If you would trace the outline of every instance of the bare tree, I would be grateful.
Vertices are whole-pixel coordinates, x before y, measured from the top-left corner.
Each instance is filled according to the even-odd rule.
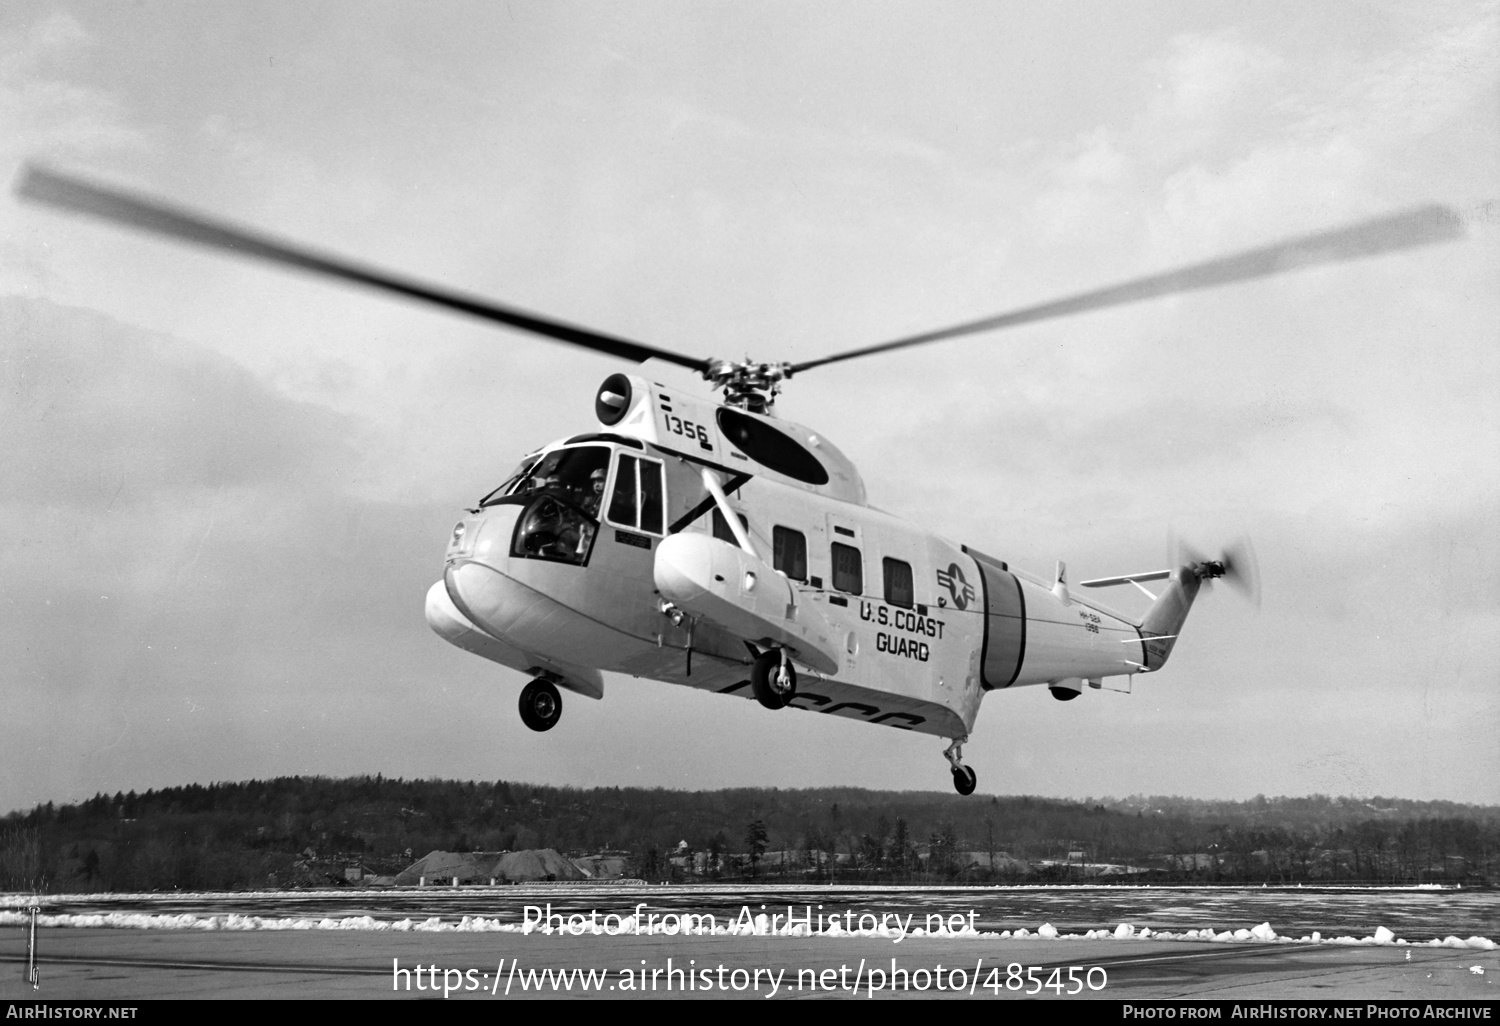
[[[758,875],[758,865],[768,847],[768,834],[764,822],[757,818],[747,826],[746,840],[747,852],[751,862],[752,870],[752,876]]]
[[[0,886],[7,890],[37,893],[46,890],[47,878],[44,863],[40,827],[17,825],[0,832]]]

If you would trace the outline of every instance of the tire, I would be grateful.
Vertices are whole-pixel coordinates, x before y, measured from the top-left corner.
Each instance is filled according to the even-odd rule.
[[[967,796],[972,794],[977,786],[977,775],[971,767],[964,766],[961,772],[957,769],[953,770],[953,780],[955,789],[960,795]]]
[[[776,649],[762,653],[752,665],[751,680],[752,690],[759,703],[770,709],[784,708],[796,693],[796,675],[795,670],[789,662],[786,667],[790,686],[784,691],[780,690],[773,684],[774,676],[779,670],[781,663],[781,654]]]
[[[531,729],[539,732],[551,729],[560,719],[563,704],[558,690],[549,680],[538,678],[531,681],[521,692],[519,702],[520,715],[524,724]]]

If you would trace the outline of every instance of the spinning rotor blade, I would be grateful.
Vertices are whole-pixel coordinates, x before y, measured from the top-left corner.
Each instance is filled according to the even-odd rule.
[[[94,184],[28,165],[15,189],[18,195],[44,204],[240,256],[250,257],[390,292],[581,347],[639,362],[653,357],[703,372],[711,362],[556,321],[477,297],[439,288],[292,243],[139,195]]]
[[[826,364],[965,335],[990,331],[1158,297],[1260,278],[1320,264],[1338,262],[1464,237],[1459,215],[1447,207],[1435,205],[1296,238],[1244,252],[943,329],[849,351],[792,365],[793,374]]]
[[[1224,548],[1221,560],[1225,568],[1224,581],[1239,592],[1259,610],[1261,605],[1260,592],[1260,578],[1258,564],[1253,547],[1248,537],[1242,537]]]
[[[1211,586],[1214,581],[1220,580],[1235,590],[1258,610],[1261,608],[1259,568],[1253,547],[1248,536],[1243,536],[1228,544],[1216,558],[1208,558],[1174,536],[1168,536],[1172,567],[1186,565],[1211,568],[1208,573],[1199,573],[1205,584]]]

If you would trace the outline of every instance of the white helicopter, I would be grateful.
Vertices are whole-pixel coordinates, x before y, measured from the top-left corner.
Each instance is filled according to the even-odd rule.
[[[1452,210],[1432,206],[1311,235],[953,327],[797,363],[734,362],[685,356],[416,282],[124,191],[30,166],[16,187],[23,197],[186,241],[381,289],[631,361],[661,360],[692,369],[724,394],[721,400],[690,394],[637,373],[609,375],[594,394],[595,425],[529,453],[510,477],[469,511],[449,537],[443,576],[426,595],[426,621],[448,643],[533,677],[519,695],[520,718],[532,730],[547,731],[560,721],[562,689],[600,700],[604,670],[754,699],[769,709],[797,708],[943,737],[956,791],[971,795],[978,781],[961,754],[986,692],[1040,683],[1066,701],[1112,677],[1154,672],[1165,665],[1201,585],[1220,577],[1254,593],[1257,575],[1247,545],[1211,558],[1188,554],[1166,569],[1079,582],[1084,589],[1132,584],[1153,598],[1144,618],[1131,618],[1074,592],[1060,561],[1050,582],[875,509],[853,464],[822,434],[772,416],[781,383],[805,371],[855,357],[1455,238],[1463,232]]]

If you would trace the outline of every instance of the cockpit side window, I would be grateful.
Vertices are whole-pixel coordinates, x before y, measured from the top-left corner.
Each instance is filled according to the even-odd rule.
[[[642,460],[639,467],[641,494],[640,526],[642,530],[657,534],[663,533],[664,504],[663,469],[661,464]]]
[[[622,453],[618,457],[614,484],[607,510],[608,520],[621,526],[656,534],[664,533],[665,502],[664,469],[661,463]]]
[[[608,510],[608,516],[611,521],[634,528],[637,522],[637,497],[636,482],[638,461],[635,457],[622,454],[618,459],[615,483]]]

